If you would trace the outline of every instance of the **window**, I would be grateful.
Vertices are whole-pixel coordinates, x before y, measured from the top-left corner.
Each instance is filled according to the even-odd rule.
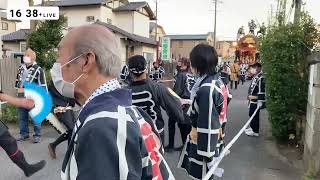
[[[26,50],[26,42],[20,42],[20,52],[25,52]]]
[[[86,18],[87,22],[94,22],[95,18],[94,16],[87,16]]]
[[[183,41],[179,41],[179,48],[183,48]]]
[[[9,23],[5,22],[0,23],[2,24],[2,30],[8,30],[8,24]]]
[[[112,19],[107,18],[107,22],[108,24],[112,24]]]

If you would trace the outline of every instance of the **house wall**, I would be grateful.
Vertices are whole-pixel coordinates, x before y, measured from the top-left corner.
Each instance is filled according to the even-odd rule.
[[[158,36],[157,40],[160,41],[161,41],[162,38],[166,35],[163,29],[164,28],[162,28],[158,26],[157,28],[157,38]],[[155,32],[156,28],[155,30],[154,28],[150,34],[150,38],[154,38],[156,33],[156,30]]]
[[[134,16],[133,12],[116,12],[115,15],[116,26],[130,33],[133,33],[134,25],[133,26],[134,19],[133,21]]]
[[[9,58],[11,54],[11,53],[16,52],[20,52],[20,42],[16,41],[18,42],[3,42],[3,45],[7,48],[11,50],[9,51],[7,51],[6,54]]]
[[[146,16],[138,12],[134,12],[134,20],[133,25],[134,23],[133,33],[141,36],[148,37],[149,37],[149,27],[150,23],[148,22],[150,22],[149,17]]]
[[[235,51],[231,44],[227,42],[223,41],[219,42],[218,41],[216,49],[219,56],[223,58],[225,58],[229,57],[234,56],[234,51]]]
[[[201,43],[206,43],[206,40],[171,40],[171,52],[173,59],[179,60],[179,56],[182,57],[189,57],[189,55],[192,49],[197,45]]]
[[[5,20],[0,18],[0,59],[1,59],[3,54],[2,50],[1,46],[2,48],[3,43],[1,39],[1,38],[3,35],[11,33],[16,31],[16,23],[11,21]],[[8,30],[3,30],[2,27],[2,22],[8,23]],[[7,54],[8,56],[8,53]]]
[[[67,27],[74,27],[86,24],[90,24],[93,22],[87,22],[87,16],[92,16],[96,17],[94,19],[95,22],[98,19],[102,21],[101,15],[101,11],[100,6],[87,6],[83,7],[68,7],[60,8],[60,12],[66,16],[67,18]],[[103,18],[105,18],[104,16]]]
[[[103,22],[108,23],[108,19],[111,19],[112,23],[110,24],[117,25],[116,19],[114,13],[113,13],[111,8],[103,6],[101,6],[100,11],[100,18],[99,20]]]

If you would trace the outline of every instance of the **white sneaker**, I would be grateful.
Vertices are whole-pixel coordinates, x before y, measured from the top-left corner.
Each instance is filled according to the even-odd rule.
[[[254,133],[253,131],[248,132],[250,131],[246,131],[245,133],[247,136],[258,137],[259,137],[259,134],[258,133]]]
[[[250,127],[246,129],[245,128],[245,132],[253,132],[253,131],[251,127]]]
[[[213,174],[218,177],[221,178],[222,177],[224,173],[224,169],[220,168],[217,168],[214,172]]]

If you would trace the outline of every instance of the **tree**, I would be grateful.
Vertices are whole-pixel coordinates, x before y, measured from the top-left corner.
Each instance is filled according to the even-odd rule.
[[[306,113],[308,82],[308,78],[307,58],[311,51],[315,46],[320,37],[315,27],[315,21],[306,13],[301,12],[300,16],[301,20],[298,24],[292,23],[284,23],[283,19],[285,14],[278,16],[278,22],[273,25],[269,27],[267,34],[263,39],[261,43],[261,52],[263,61],[263,65],[267,81],[266,85],[267,99],[267,107],[269,112],[269,116],[272,126],[273,135],[277,138],[283,140],[287,140],[290,134],[301,135],[300,130],[296,128],[297,122],[301,122]],[[280,18],[281,23],[278,23]]]
[[[62,30],[66,21],[66,18],[62,15],[60,15],[59,20],[49,20],[41,22],[38,23],[38,27],[35,31],[30,33],[28,37],[30,44],[30,48],[34,50],[36,52],[37,58],[37,63],[42,67],[45,69],[50,69],[52,66],[56,58],[56,54],[55,49],[58,45],[63,36]]]

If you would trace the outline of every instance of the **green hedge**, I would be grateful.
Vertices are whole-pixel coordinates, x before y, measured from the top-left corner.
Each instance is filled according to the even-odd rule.
[[[2,108],[1,120],[7,123],[18,123],[18,111],[16,107],[15,106],[6,104],[7,105],[3,105]]]
[[[308,70],[306,60],[307,57],[310,53],[315,44],[319,39],[319,35],[315,28],[315,24],[310,16],[304,14],[300,25],[288,24],[280,25],[269,27],[267,35],[262,40],[260,49],[263,61],[263,66],[266,76],[267,108],[269,112],[269,118],[272,124],[272,130],[273,134],[276,138],[281,140],[288,139],[290,134],[296,134],[296,124],[306,112],[308,81]]]

